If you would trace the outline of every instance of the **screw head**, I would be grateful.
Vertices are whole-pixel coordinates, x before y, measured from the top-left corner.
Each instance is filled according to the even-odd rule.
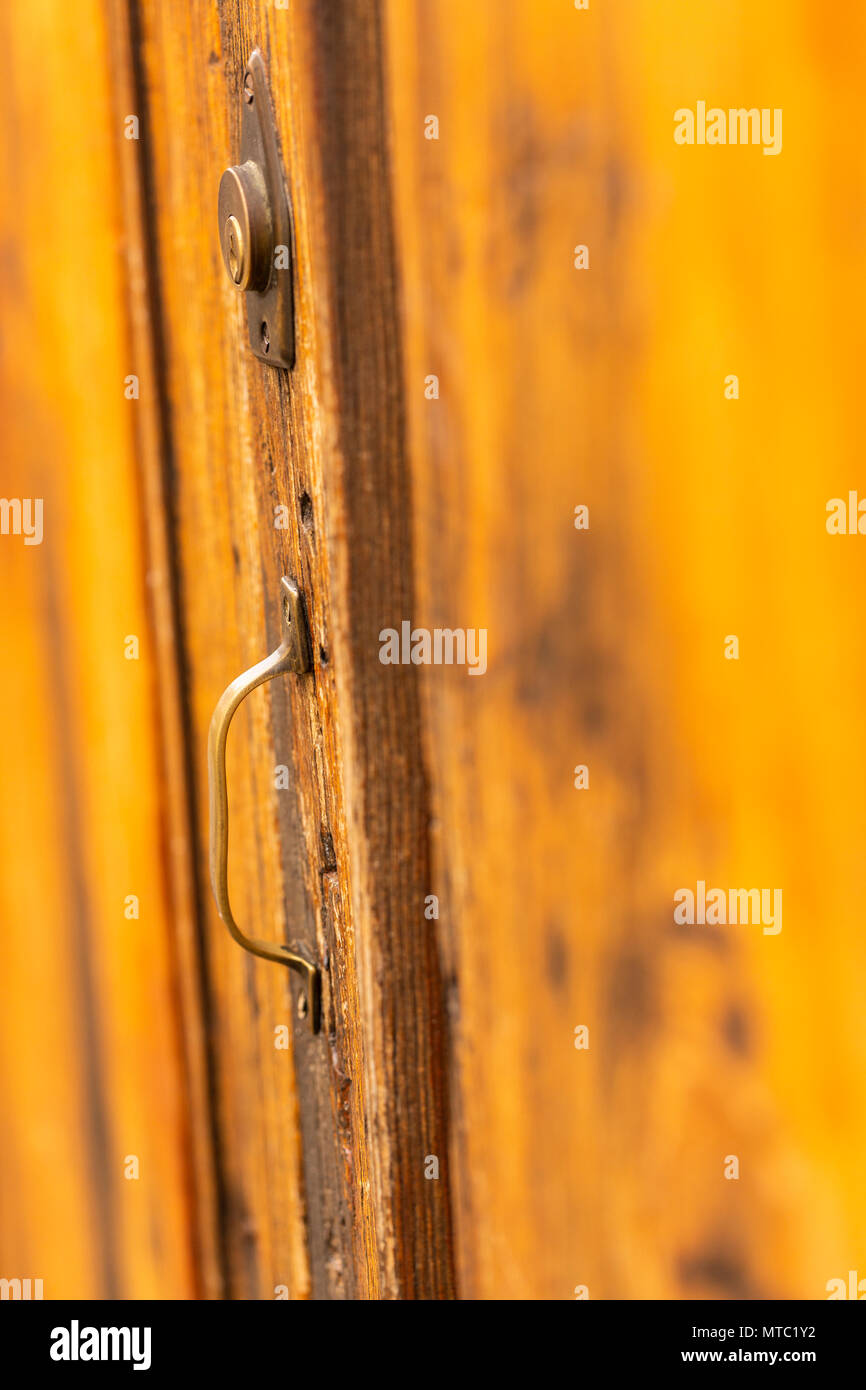
[[[247,71],[244,78],[244,99],[250,105],[254,99],[254,92],[253,77],[251,72]]]

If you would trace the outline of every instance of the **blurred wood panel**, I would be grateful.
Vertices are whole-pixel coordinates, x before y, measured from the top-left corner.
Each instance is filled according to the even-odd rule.
[[[296,984],[289,972],[241,953],[211,908],[206,933],[208,994],[216,1068],[217,1125],[224,1178],[230,1295],[270,1299],[279,1286],[295,1298],[441,1297],[451,1291],[441,985],[435,940],[426,929],[427,817],[416,678],[380,666],[377,633],[410,603],[411,555],[385,121],[378,5],[231,3],[172,6],[141,0],[141,52],[148,99],[147,136],[164,335],[164,388],[171,419],[172,513],[176,524],[199,833],[206,847],[206,738],[211,712],[223,686],[278,644],[278,577],[296,576],[308,602],[315,669],[308,677],[275,681],[245,702],[229,737],[230,884],[237,920],[255,934],[295,942],[321,964],[324,982],[323,1034],[313,1039],[296,1019]],[[259,363],[248,350],[245,305],[224,274],[219,248],[215,201],[221,172],[239,155],[240,89],[246,58],[256,45],[264,53],[295,210],[297,364],[290,374]],[[428,1154],[442,1155],[442,1180],[424,1178]],[[291,1051],[274,1048],[276,1028],[294,1033]],[[293,789],[277,789],[275,768],[289,768]]]
[[[826,1297],[826,1282],[861,1264],[866,1233],[862,894],[864,835],[864,562],[856,539],[826,535],[825,502],[858,486],[864,283],[864,154],[860,131],[864,10],[853,2],[819,11],[809,2],[591,4],[390,0],[388,5],[389,75],[418,590],[416,624],[489,628],[489,671],[473,680],[460,668],[424,668],[425,713],[441,938],[451,976],[458,1285],[463,1298],[597,1298]],[[696,104],[784,108],[783,152],[675,145],[672,113]],[[675,927],[673,892],[707,885],[783,888],[783,929]],[[573,788],[575,765],[589,765],[590,789]],[[740,375],[740,400],[724,399],[727,374]],[[726,1155],[739,1156],[740,1180],[723,1179]],[[740,661],[724,660],[727,635],[739,635]],[[589,506],[590,530],[573,529],[577,505]],[[590,269],[573,268],[576,245],[589,246]],[[590,1050],[574,1049],[576,1026],[589,1027]],[[438,141],[423,138],[429,115],[439,118]],[[439,377],[439,399],[424,396],[429,374]]]
[[[35,0],[1,10],[0,35],[7,68],[0,105],[5,198],[0,228],[3,325],[0,406],[5,429],[0,485],[3,498],[42,498],[45,524],[42,545],[25,546],[20,535],[0,537],[2,573],[0,723],[3,730],[3,794],[0,800],[0,947],[4,1002],[0,1017],[0,1081],[4,1174],[0,1190],[0,1273],[7,1278],[41,1278],[46,1298],[188,1298],[213,1289],[212,1242],[194,1210],[190,1088],[179,1027],[174,928],[192,908],[182,891],[185,843],[170,835],[183,816],[168,809],[180,788],[166,776],[166,715],[157,687],[157,640],[170,661],[170,642],[156,632],[151,592],[166,582],[160,571],[150,573],[144,472],[142,412],[154,412],[153,382],[145,367],[148,329],[125,255],[124,199],[136,178],[137,145],[123,138],[113,63],[123,60],[100,4]],[[125,398],[125,377],[140,373],[141,400]],[[130,636],[139,640],[138,660],[124,658]],[[139,902],[138,918],[125,915],[133,895]]]

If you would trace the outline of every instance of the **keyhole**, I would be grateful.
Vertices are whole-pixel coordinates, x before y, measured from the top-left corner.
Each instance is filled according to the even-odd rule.
[[[224,241],[226,261],[231,279],[237,285],[242,285],[246,258],[244,236],[239,222],[236,216],[232,215],[227,218],[224,229]]]

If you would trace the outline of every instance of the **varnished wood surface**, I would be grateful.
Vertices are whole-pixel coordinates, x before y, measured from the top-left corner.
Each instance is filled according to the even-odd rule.
[[[424,668],[427,755],[434,822],[434,876],[453,995],[456,1221],[460,1296],[486,1298],[597,1298],[826,1297],[826,1281],[862,1264],[866,1211],[862,1174],[866,1080],[861,889],[866,803],[863,780],[863,538],[827,536],[824,505],[860,480],[863,256],[862,7],[667,3],[461,3],[392,0],[387,7],[389,92],[404,330],[419,624],[489,628],[489,672],[471,680],[461,668]],[[676,146],[672,114],[697,102],[784,109],[784,151]],[[675,927],[672,893],[702,878],[712,885],[783,888],[784,929]],[[740,374],[740,400],[724,399],[726,374]],[[589,245],[590,270],[573,269],[575,245]],[[724,660],[726,635],[739,634],[740,661]],[[576,505],[590,506],[590,530],[573,529]],[[574,790],[575,765],[589,765],[590,789]],[[723,1179],[727,1154],[739,1155],[740,1180]],[[573,1047],[576,1026],[589,1026],[589,1051]],[[440,376],[439,400],[424,398],[428,374]],[[439,141],[423,138],[429,114],[439,116]]]
[[[116,105],[124,53],[100,3],[34,2],[2,8],[0,34],[6,68],[0,107],[3,184],[0,285],[3,318],[0,412],[4,423],[0,495],[44,499],[43,544],[26,547],[19,535],[0,536],[2,795],[0,799],[0,1118],[3,1174],[0,1183],[0,1276],[41,1281],[44,1298],[191,1298],[213,1289],[206,1234],[197,1218],[192,1190],[204,1190],[204,1171],[194,1178],[195,1120],[179,1020],[175,925],[183,921],[186,844],[171,838],[169,808],[178,786],[168,774],[159,666],[171,653],[171,635],[158,631],[149,576],[159,586],[141,469],[145,413],[153,409],[153,382],[146,368],[148,325],[140,316],[140,289],[128,279],[125,185],[135,182],[135,147],[125,140]],[[126,399],[123,381],[139,373],[142,397]],[[128,636],[139,639],[139,660],[124,659]],[[124,915],[129,895],[139,898],[138,918]]]

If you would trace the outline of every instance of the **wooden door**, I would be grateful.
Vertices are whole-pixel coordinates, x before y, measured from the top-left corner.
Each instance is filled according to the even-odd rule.
[[[0,15],[13,76],[4,94],[4,161],[17,196],[3,211],[3,415],[13,423],[1,483],[6,498],[44,498],[45,543],[4,534],[3,646],[15,675],[0,685],[9,788],[0,810],[5,988],[0,1083],[13,1183],[0,1183],[2,1273],[45,1278],[46,1296],[295,1299],[817,1298],[863,1259],[864,961],[857,916],[864,824],[859,536],[829,532],[827,504],[856,490],[863,163],[857,122],[863,18],[853,1],[818,16],[807,0],[763,4],[453,0],[83,0],[31,0]],[[249,351],[245,305],[222,265],[215,203],[222,171],[239,157],[244,66],[262,51],[293,214],[294,368],[273,368]],[[309,617],[313,669],[260,686],[238,710],[228,742],[231,901],[243,929],[301,951],[321,972],[321,1028],[312,1033],[294,973],[241,951],[220,922],[209,886],[207,731],[221,691],[280,644],[280,578],[296,581]],[[683,109],[779,111],[779,147],[675,139]],[[680,892],[781,892],[782,917],[739,925],[677,921]],[[474,661],[385,660],[387,634],[473,634]],[[32,108],[24,75],[36,49],[55,98]],[[57,255],[45,265],[45,206]],[[17,158],[25,113],[31,158]]]

